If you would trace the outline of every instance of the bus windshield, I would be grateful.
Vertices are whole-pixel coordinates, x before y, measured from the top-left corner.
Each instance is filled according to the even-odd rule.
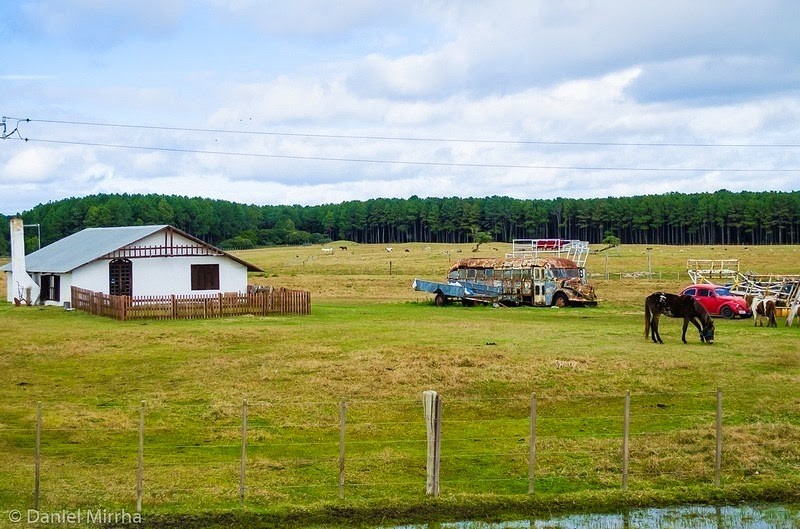
[[[551,271],[554,277],[560,279],[564,279],[579,278],[581,277],[579,268],[552,268]]]

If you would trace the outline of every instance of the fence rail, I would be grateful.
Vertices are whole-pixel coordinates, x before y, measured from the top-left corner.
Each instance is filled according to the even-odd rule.
[[[39,403],[31,408],[0,406],[0,442],[10,450],[0,466],[0,500],[48,508],[69,505],[91,498],[111,504],[136,505],[136,511],[171,504],[263,505],[276,501],[300,502],[411,493],[420,495],[446,493],[534,494],[597,488],[631,489],[705,483],[715,486],[796,475],[800,472],[800,427],[797,414],[779,420],[760,413],[748,395],[733,395],[723,408],[722,392],[693,395],[622,395],[588,401],[607,412],[597,423],[590,406],[580,417],[563,417],[563,401],[533,396],[530,400],[465,402],[441,397],[426,415],[423,401],[239,402],[211,405],[152,404],[87,406],[79,404]],[[475,420],[471,413],[490,409],[495,412]],[[11,417],[23,418],[10,428]]]
[[[222,293],[210,295],[119,296],[113,296],[72,286],[71,295],[72,308],[93,314],[123,321],[138,319],[197,319],[249,315],[309,315],[311,308],[311,299],[310,292],[280,288],[272,288],[264,290],[244,293]]]

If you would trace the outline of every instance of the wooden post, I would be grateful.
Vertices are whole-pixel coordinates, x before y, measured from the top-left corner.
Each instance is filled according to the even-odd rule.
[[[441,399],[436,391],[428,390],[423,392],[423,401],[425,416],[427,436],[426,493],[428,495],[439,496],[439,490],[440,452],[441,430]]]
[[[530,432],[529,475],[529,484],[528,491],[530,495],[534,492],[535,472],[536,440],[536,427],[537,405],[535,392],[531,397],[530,412]]]
[[[137,476],[137,493],[136,512],[141,513],[142,508],[143,486],[143,458],[144,436],[145,406],[145,401],[141,400],[141,405],[139,427],[138,463]]]
[[[340,402],[340,435],[339,458],[339,498],[343,500],[344,496],[345,470],[345,443],[346,421],[346,411],[347,407],[345,399]]]
[[[628,390],[625,397],[624,418],[623,445],[623,465],[622,486],[622,490],[627,490],[628,486],[629,460],[629,441],[630,419],[630,391]]]
[[[35,446],[35,471],[34,494],[34,510],[39,510],[40,479],[40,458],[41,438],[42,420],[41,401],[37,401],[36,425]]]
[[[716,428],[716,443],[715,466],[715,485],[720,487],[721,481],[722,444],[722,391],[718,387],[717,392]]]
[[[242,410],[241,445],[241,456],[240,479],[239,493],[240,501],[240,506],[244,506],[245,488],[246,460],[247,430],[247,401],[243,399]]]
[[[391,277],[392,273],[392,262],[390,259],[389,264],[389,274]]]

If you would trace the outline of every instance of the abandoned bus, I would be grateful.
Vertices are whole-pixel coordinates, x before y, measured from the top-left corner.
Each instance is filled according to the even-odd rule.
[[[575,305],[596,306],[597,300],[593,286],[586,283],[584,269],[570,259],[562,257],[509,257],[505,258],[469,258],[460,260],[453,265],[448,274],[448,282],[462,282],[466,284],[477,284],[494,287],[497,296],[493,301],[501,304],[543,306],[556,306],[561,307]]]

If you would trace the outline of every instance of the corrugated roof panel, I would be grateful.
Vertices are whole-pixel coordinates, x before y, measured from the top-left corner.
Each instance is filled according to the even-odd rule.
[[[99,228],[89,228],[64,238],[25,256],[26,268],[29,272],[54,273],[67,273],[110,252],[130,244],[168,227],[167,225],[158,225],[154,226],[142,226]],[[10,263],[1,270],[11,269]]]

